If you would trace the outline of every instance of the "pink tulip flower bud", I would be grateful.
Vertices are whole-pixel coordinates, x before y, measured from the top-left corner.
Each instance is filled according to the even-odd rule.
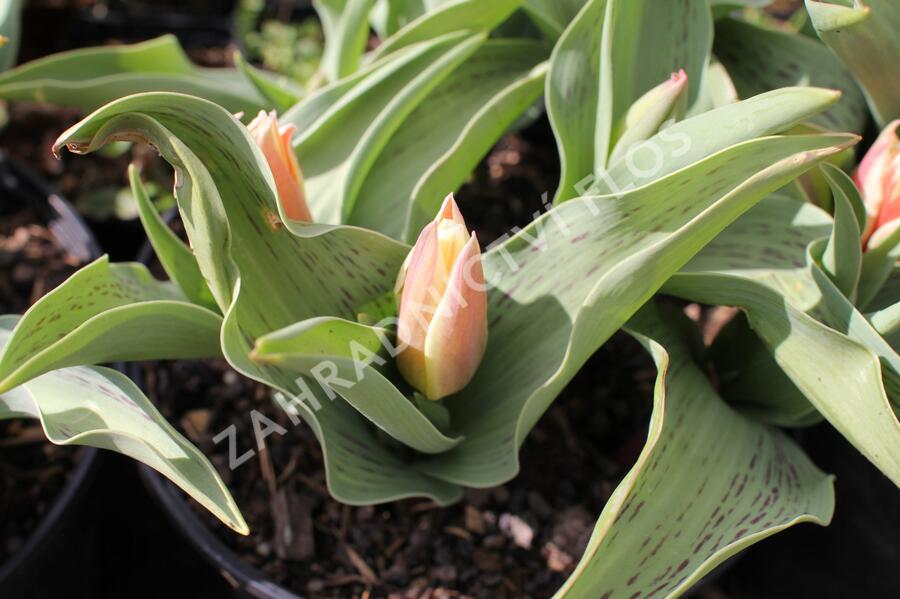
[[[283,125],[279,127],[275,111],[267,113],[261,111],[248,126],[249,132],[260,148],[267,161],[274,177],[279,199],[286,217],[291,220],[309,222],[313,220],[307,205],[302,174],[299,163],[291,145],[291,139],[296,129],[293,125]]]
[[[855,176],[855,180],[862,194],[865,203],[867,215],[867,226],[862,239],[868,248],[873,248],[887,239],[900,224],[900,140],[897,133],[900,123],[899,119],[889,124],[882,132],[862,160]]]
[[[451,193],[445,200],[436,218],[423,229],[398,280],[398,290],[402,289],[399,306],[398,340],[401,350],[397,359],[400,372],[411,385],[429,399],[436,400],[457,392],[468,384],[481,362],[487,342],[487,299],[479,244],[474,234],[470,235]]]

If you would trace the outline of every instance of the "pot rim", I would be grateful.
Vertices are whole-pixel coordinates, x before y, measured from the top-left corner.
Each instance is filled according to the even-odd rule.
[[[0,180],[14,202],[33,208],[47,225],[57,242],[71,254],[84,262],[98,258],[102,254],[93,234],[68,201],[58,193],[37,175],[16,162],[0,150]],[[0,564],[0,586],[12,578],[40,554],[41,548],[47,544],[60,522],[86,491],[89,482],[94,476],[100,453],[98,449],[90,446],[79,446],[80,454],[61,491],[52,501],[52,505],[20,548],[4,563]]]
[[[138,464],[139,474],[146,487],[161,506],[166,515],[179,531],[201,554],[208,563],[217,569],[230,585],[247,596],[259,599],[301,599],[301,597],[270,580],[255,568],[247,563],[223,542],[205,525],[191,508],[176,486],[163,477],[155,470],[144,464]],[[129,368],[131,376],[136,373]]]

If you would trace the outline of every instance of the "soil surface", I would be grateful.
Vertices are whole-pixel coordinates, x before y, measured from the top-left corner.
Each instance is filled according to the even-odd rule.
[[[47,441],[37,420],[15,419],[0,422],[0,563],[5,562],[22,545],[50,508],[63,487],[78,455],[78,448],[54,446]],[[36,216],[28,210],[0,215],[0,314],[21,313],[42,296],[65,280],[76,269],[77,263],[58,246],[47,228],[37,224]]]
[[[197,506],[197,514],[236,552],[270,578],[295,592],[313,597],[387,596],[408,597],[548,597],[560,586],[581,555],[601,508],[642,447],[656,369],[638,344],[624,335],[615,338],[593,357],[529,436],[521,452],[522,472],[503,487],[467,492],[463,501],[446,509],[425,500],[409,500],[373,507],[347,507],[328,497],[319,444],[308,426],[293,427],[285,414],[274,405],[266,388],[240,377],[221,361],[146,364],[144,368],[146,390],[169,418],[211,458],[233,493],[253,533],[247,538],[233,534]],[[228,470],[228,443],[214,444],[211,437],[232,424],[236,425],[239,455],[253,446],[254,438],[249,413],[255,408],[288,430],[287,435],[273,434],[266,439],[268,450],[233,471]],[[275,533],[288,527],[298,533],[292,542],[281,541]]]

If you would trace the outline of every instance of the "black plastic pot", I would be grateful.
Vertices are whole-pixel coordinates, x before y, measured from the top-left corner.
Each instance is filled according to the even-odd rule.
[[[186,497],[177,487],[150,467],[139,463],[139,474],[146,487],[174,526],[201,555],[203,559],[219,572],[233,590],[235,596],[244,599],[301,599],[295,594],[286,590],[268,579],[264,575],[244,561],[207,528],[190,506]],[[126,374],[139,386],[143,387],[143,374],[139,363],[131,363],[126,366]],[[149,264],[155,255],[148,241],[136,258],[143,264]],[[177,216],[177,211],[173,209],[165,215],[165,220],[170,221]]]
[[[100,453],[96,448],[85,447],[80,450],[76,465],[46,515],[21,548],[6,562],[0,565],[0,592],[5,599],[46,597],[59,594],[71,597],[72,581],[63,576],[51,575],[60,563],[66,563],[67,571],[80,572],[84,577],[77,586],[84,590],[90,588],[89,572],[93,571],[96,547],[82,517],[89,512],[86,497],[100,461]],[[27,207],[34,209],[66,251],[84,263],[100,256],[100,251],[91,233],[69,203],[38,177],[14,162],[0,151],[0,188],[4,198],[0,215]]]
[[[140,475],[149,491],[181,534],[197,549],[205,560],[220,573],[232,588],[235,596],[244,599],[301,599],[295,594],[286,590],[268,579],[260,572],[245,562],[208,529],[188,504],[187,499],[175,486],[152,469],[144,465],[139,465]],[[136,369],[128,373],[132,376],[139,374]]]

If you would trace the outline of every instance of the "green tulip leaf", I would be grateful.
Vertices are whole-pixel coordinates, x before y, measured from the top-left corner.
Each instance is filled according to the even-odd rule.
[[[823,268],[844,296],[854,302],[861,273],[862,261],[861,231],[866,223],[866,210],[858,190],[852,180],[843,171],[829,164],[823,164],[821,168],[832,190],[834,207],[834,225],[821,259]]]
[[[315,318],[297,324],[258,339],[253,355],[253,360],[278,366],[293,372],[321,380],[377,426],[408,447],[427,454],[442,453],[458,445],[462,439],[448,437],[442,433],[376,368],[368,364],[387,365],[389,356],[378,356],[385,347],[393,347],[386,331],[338,318]],[[331,373],[323,364],[335,370],[330,383],[322,375]]]
[[[390,292],[409,247],[374,232],[353,227],[277,222],[276,194],[272,175],[246,129],[224,110],[206,101],[173,94],[140,94],[109,104],[66,132],[59,142],[79,151],[96,150],[105,143],[124,138],[135,139],[135,127],[182,175],[176,195],[199,265],[225,315],[221,342],[226,359],[240,372],[279,391],[292,416],[309,424],[322,443],[329,489],[337,499],[354,505],[424,495],[444,504],[460,497],[459,485],[490,486],[510,479],[518,469],[518,449],[528,431],[585,360],[667,280],[709,241],[754,204],[807,169],[855,141],[852,135],[822,135],[761,138],[733,146],[621,197],[586,198],[564,204],[484,256],[485,275],[492,286],[489,296],[490,335],[486,356],[471,385],[445,401],[455,434],[464,438],[453,449],[434,457],[420,452],[413,464],[383,443],[370,421],[340,396],[329,399],[324,389],[288,369],[251,360],[257,339],[310,318],[335,317],[353,322],[362,307]]]
[[[369,31],[369,13],[376,0],[314,0],[313,4],[321,21],[326,41],[321,63],[321,68],[330,82],[337,80],[356,71],[359,66],[365,49]]]
[[[708,0],[713,14],[716,19],[727,17],[736,11],[749,8],[752,9],[761,9],[773,4],[774,0]]]
[[[710,13],[705,3],[680,0],[589,0],[561,37],[554,50],[547,82],[547,110],[557,138],[562,166],[561,182],[554,201],[561,202],[579,195],[579,183],[605,169],[612,149],[613,133],[633,103],[646,92],[666,80],[674,72],[684,69],[688,76],[688,103],[693,103],[699,95],[702,76],[709,61],[713,28]]]
[[[587,0],[524,0],[522,8],[531,18],[542,32],[550,39],[556,40],[560,37],[565,29],[587,2]]]
[[[896,400],[899,357],[843,295],[807,253],[807,247],[824,246],[831,225],[828,215],[814,206],[782,198],[770,198],[736,222],[707,246],[689,265],[666,283],[664,292],[702,303],[736,306],[744,310],[755,333],[762,339],[777,362],[815,408],[889,478],[900,483],[900,425],[893,413],[888,394]],[[792,401],[781,414],[769,398],[759,409],[770,411],[770,421],[786,420],[798,409]]]
[[[454,2],[444,2],[429,10],[385,40],[373,52],[370,59],[377,60],[408,46],[428,41],[453,33],[464,33],[468,35],[481,32],[488,32],[503,22],[521,5],[523,0],[494,0],[487,2],[480,0],[458,0]]]
[[[588,182],[588,189],[595,193],[615,193],[646,184],[683,168],[713,153],[757,137],[787,131],[796,124],[835,102],[839,96],[836,92],[815,88],[784,88],[712,110],[673,124],[645,142],[643,149],[610,164],[607,170]]]
[[[162,266],[170,278],[191,302],[217,312],[218,307],[200,270],[193,252],[166,224],[150,200],[135,168],[132,164],[129,168],[129,176],[132,192],[138,206],[138,213],[148,238]]]
[[[370,14],[370,23],[380,38],[387,38],[425,13],[428,9],[429,0],[377,0]]]
[[[733,81],[724,66],[717,60],[713,59],[707,67],[697,101],[690,108],[687,116],[694,116],[737,102],[739,97]]]
[[[232,69],[197,68],[190,62],[174,36],[168,35],[151,40],[132,45],[81,49],[59,53],[24,64],[0,74],[0,99],[43,102],[77,107],[87,111],[126,95],[146,91],[168,91],[192,94],[218,103],[232,112],[243,112],[252,116],[269,104],[246,79],[242,74]]]
[[[296,104],[304,95],[303,87],[291,79],[283,75],[277,75],[255,67],[247,61],[240,52],[235,52],[233,58],[235,66],[270,104],[279,113],[286,111]]]
[[[806,6],[812,24],[819,36],[851,71],[862,88],[872,111],[882,127],[900,116],[900,67],[896,58],[900,53],[900,4],[893,0],[806,0]]]
[[[858,289],[858,305],[864,309],[872,309],[871,302],[880,294],[882,289],[892,275],[900,258],[900,226],[875,247],[869,247],[863,255],[862,262],[862,267]],[[896,291],[890,302],[896,302],[900,295]]]
[[[308,100],[318,109],[321,94],[335,101],[307,128],[298,127],[300,134],[295,140],[295,148],[303,170],[310,207],[316,222],[340,223],[347,221],[367,175],[378,156],[404,121],[441,81],[474,53],[484,42],[482,35],[466,37],[462,34],[453,34],[415,46],[383,64],[348,92],[339,81],[337,90],[326,90]],[[308,113],[301,105],[294,110],[305,119],[309,119]],[[289,114],[285,116],[288,122],[298,122]]]
[[[803,521],[828,525],[834,510],[833,479],[820,471],[794,442],[778,431],[735,412],[720,399],[674,324],[685,316],[650,305],[628,324],[656,360],[659,372],[647,442],[637,462],[608,500],[578,567],[556,596],[570,598],[676,597],[684,593],[714,567],[755,542]]]
[[[222,320],[220,316],[206,309],[187,302],[182,294],[172,285],[155,280],[146,268],[139,264],[110,264],[104,256],[80,270],[32,306],[18,323],[0,360],[0,392],[6,391],[37,376],[58,368],[108,362],[150,359],[212,357],[220,355],[219,336]]]
[[[802,34],[775,30],[729,18],[716,21],[714,51],[728,71],[740,95],[748,97],[779,88],[806,85],[835,89],[842,92],[841,99],[835,106],[813,118],[812,122],[832,130],[862,133],[867,123],[867,110],[865,98],[848,70],[823,44]]]
[[[778,426],[789,427],[808,426],[822,421],[822,416],[779,366],[768,347],[752,329],[744,314],[739,313],[723,327],[710,346],[707,355],[708,361],[714,365],[720,395],[732,406],[755,419]]]
[[[900,344],[900,301],[890,306],[868,314],[867,318],[875,329],[891,346],[896,352]],[[896,402],[895,404],[895,411],[897,411]]]
[[[497,39],[489,40],[440,83],[406,119],[381,152],[362,186],[364,190],[349,218],[349,223],[376,230],[396,238],[414,241],[422,227],[433,218],[446,194],[462,185],[477,164],[520,115],[533,105],[542,92],[546,65],[539,64],[547,57],[546,49],[535,41]]]
[[[872,297],[864,307],[868,310],[873,311],[878,311],[892,306],[897,303],[900,296],[900,266],[895,259],[891,265],[884,280]],[[865,256],[864,258],[864,269],[865,267]]]
[[[202,453],[172,427],[145,396],[127,377],[112,369],[90,366],[80,366],[55,370],[32,379],[21,386],[0,393],[0,419],[26,417],[39,419],[49,440],[57,445],[86,445],[118,452],[142,462],[155,469],[176,484],[231,528],[242,534],[248,534],[249,530],[235,502],[214,468]],[[0,352],[10,343],[19,316],[0,316]]]

